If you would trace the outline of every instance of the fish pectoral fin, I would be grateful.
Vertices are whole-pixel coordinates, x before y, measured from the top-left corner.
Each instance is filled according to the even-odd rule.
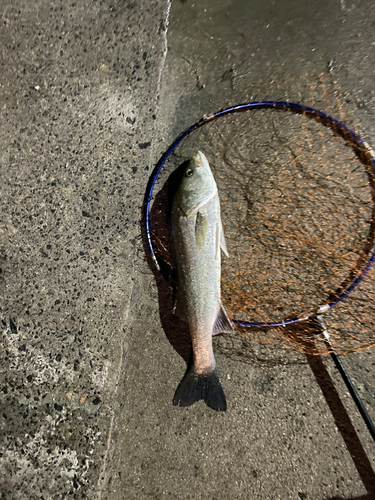
[[[200,249],[206,244],[208,235],[208,224],[207,217],[203,216],[201,212],[198,212],[196,217],[195,226],[195,235],[196,245],[197,249]]]
[[[221,222],[219,222],[218,226],[217,235],[218,239],[218,243],[217,248],[220,247],[224,254],[229,258],[229,254],[227,248],[225,239],[223,229]]]
[[[220,301],[220,308],[214,326],[212,335],[216,335],[222,333],[230,333],[234,331],[234,329],[233,325],[228,317],[228,316],[224,307]]]

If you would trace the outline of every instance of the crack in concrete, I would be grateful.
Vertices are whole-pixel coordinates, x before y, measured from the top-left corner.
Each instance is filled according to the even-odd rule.
[[[105,453],[103,460],[103,466],[102,466],[98,481],[98,500],[101,500],[104,487],[107,482],[108,473],[107,468],[112,441],[113,431],[116,417],[119,411],[119,405],[115,403],[114,407],[111,411],[112,415],[111,416],[110,425]],[[126,359],[130,349],[125,335],[121,345],[121,354],[117,372],[115,387],[115,401],[119,391],[120,383],[124,370]],[[132,284],[130,295],[124,314],[123,332],[125,331],[125,327],[131,325],[128,325],[129,314],[132,306],[135,286],[135,279]]]
[[[163,51],[158,79],[157,85],[157,89],[155,101],[155,116],[157,116],[159,109],[159,103],[161,87],[162,77],[166,61],[168,49],[168,30],[170,13],[172,5],[173,0],[168,0],[167,13],[166,11],[164,38]],[[152,161],[154,154],[155,141],[152,141],[150,152],[149,164],[150,170],[152,165]],[[154,131],[156,128],[156,119],[155,121],[154,127]]]
[[[115,422],[119,412],[119,405],[115,403],[112,413],[108,435],[107,444],[102,466],[98,481],[98,494],[97,499],[102,500],[103,491],[105,486],[108,482],[108,474],[109,476],[108,465],[112,442],[113,430],[115,426]],[[163,71],[165,66],[168,49],[168,29],[170,12],[173,0],[168,0],[167,10],[165,18],[165,25],[163,45],[163,50],[157,84],[157,89],[155,101],[155,115],[157,115],[159,108],[159,100]],[[120,361],[117,372],[115,388],[115,396],[118,395],[120,384],[124,371],[126,361],[130,348],[127,341],[125,337],[121,345],[121,352]],[[136,280],[132,281],[132,286],[129,299],[124,316],[124,328],[132,325],[127,323],[129,318],[129,314],[133,304],[133,299]],[[153,140],[150,150],[149,165],[151,169],[154,155],[154,142]],[[156,121],[155,119],[154,129],[156,129]]]

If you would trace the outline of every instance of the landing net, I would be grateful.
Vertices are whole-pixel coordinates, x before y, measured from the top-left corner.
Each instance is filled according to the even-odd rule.
[[[245,104],[224,110],[204,118],[185,132],[176,140],[158,163],[148,186],[145,222],[150,250],[165,279],[173,284],[174,269],[170,261],[171,246],[169,213],[174,171],[199,150],[206,154],[218,186],[224,231],[230,258],[222,257],[222,300],[241,337],[271,344],[291,345],[298,349],[306,349],[304,323],[309,317],[329,311],[335,306],[330,324],[330,336],[337,352],[344,353],[371,347],[375,341],[372,325],[375,318],[375,281],[370,271],[373,260],[375,223],[374,153],[362,138],[343,124],[320,111],[297,104],[275,101]],[[298,322],[298,328],[289,327]]]

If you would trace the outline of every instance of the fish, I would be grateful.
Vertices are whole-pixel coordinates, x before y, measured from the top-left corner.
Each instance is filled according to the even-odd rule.
[[[212,336],[221,333],[232,332],[234,328],[221,301],[221,250],[227,257],[228,255],[221,219],[218,189],[207,159],[203,152],[199,151],[189,161],[173,198],[171,215],[174,258],[177,269],[177,289],[174,313],[180,318],[188,323],[191,338],[192,350],[186,372],[174,395],[173,404],[177,406],[189,406],[198,401],[203,399],[208,406],[217,411],[226,411],[227,403],[213,351]]]

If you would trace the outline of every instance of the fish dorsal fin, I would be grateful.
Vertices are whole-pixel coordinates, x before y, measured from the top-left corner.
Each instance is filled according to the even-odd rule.
[[[226,312],[224,307],[220,300],[220,306],[218,314],[214,326],[212,335],[216,335],[222,333],[230,333],[234,331],[234,330],[233,326]]]

